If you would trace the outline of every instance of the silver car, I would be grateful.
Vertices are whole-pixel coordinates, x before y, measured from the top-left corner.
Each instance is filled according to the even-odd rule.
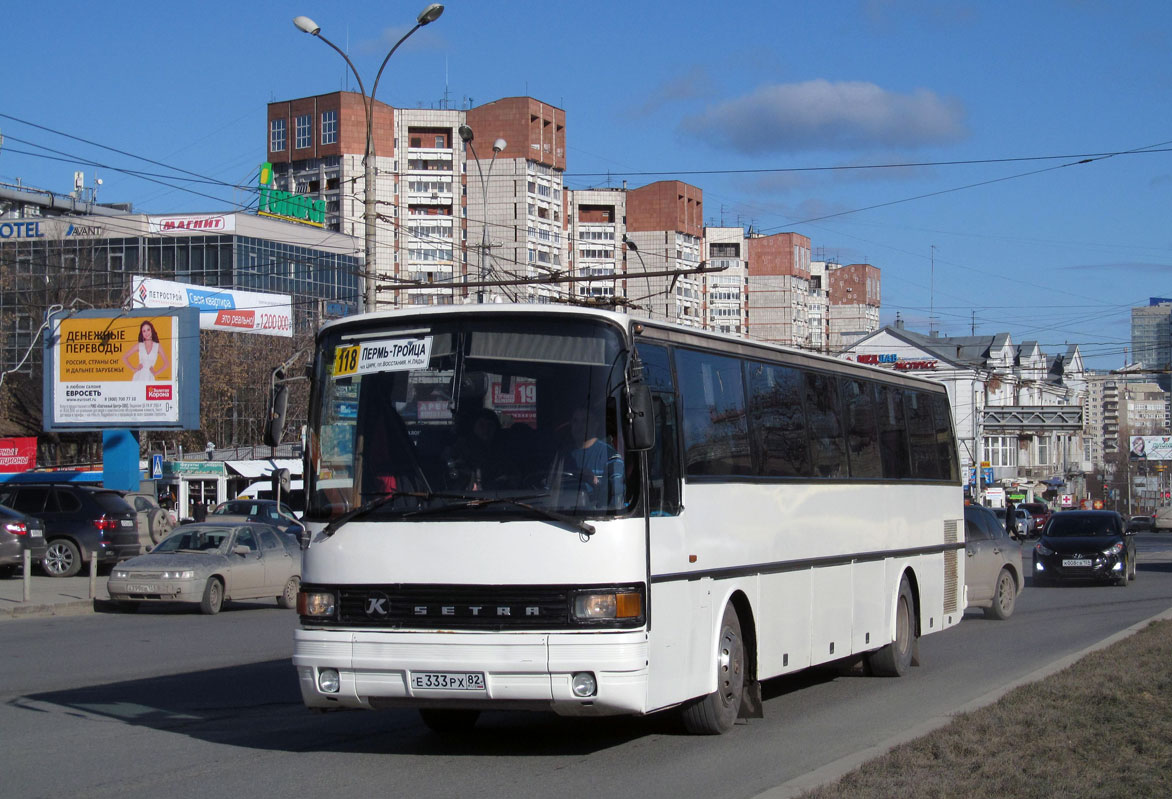
[[[964,507],[966,555],[965,568],[965,580],[968,596],[968,606],[984,608],[985,617],[1004,620],[1013,614],[1017,597],[1024,588],[1024,575],[1020,542],[1009,536],[1002,521],[988,508],[978,505],[968,505]]]
[[[245,522],[208,522],[180,526],[150,552],[117,564],[108,578],[108,593],[120,608],[131,611],[144,602],[174,602],[197,603],[204,614],[217,614],[225,601],[275,596],[280,608],[295,608],[300,585],[301,554],[295,539],[266,524]]]

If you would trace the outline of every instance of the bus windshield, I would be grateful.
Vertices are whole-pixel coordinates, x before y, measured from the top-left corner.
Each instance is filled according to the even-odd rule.
[[[410,318],[327,330],[319,343],[310,413],[307,519],[326,521],[359,511],[362,519],[435,520],[439,519],[599,517],[627,512],[634,503],[634,458],[626,458],[621,422],[625,410],[623,388],[627,352],[621,330],[601,320],[512,315],[507,321],[471,314]]]

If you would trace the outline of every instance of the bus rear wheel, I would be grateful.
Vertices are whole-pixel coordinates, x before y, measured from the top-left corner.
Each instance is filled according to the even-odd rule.
[[[914,601],[908,580],[905,576],[901,581],[896,607],[895,630],[895,638],[891,643],[868,655],[867,662],[872,674],[884,677],[897,677],[905,675],[910,668],[915,640]]]
[[[727,732],[734,725],[740,710],[745,684],[745,650],[738,616],[731,603],[725,609],[716,646],[717,686],[714,692],[694,700],[683,708],[682,716],[685,727],[690,733],[712,735]]]

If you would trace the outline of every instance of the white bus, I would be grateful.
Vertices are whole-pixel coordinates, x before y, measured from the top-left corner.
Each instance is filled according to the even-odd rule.
[[[943,386],[910,376],[796,351],[588,309],[546,306],[479,305],[370,314],[329,323],[317,335],[305,476],[307,537],[293,659],[305,704],[312,708],[418,708],[426,724],[439,731],[471,726],[484,709],[532,709],[574,716],[645,714],[677,706],[693,733],[720,733],[761,711],[760,680],[855,656],[877,675],[902,675],[914,661],[917,638],[959,624],[964,608],[962,494],[949,406]]]

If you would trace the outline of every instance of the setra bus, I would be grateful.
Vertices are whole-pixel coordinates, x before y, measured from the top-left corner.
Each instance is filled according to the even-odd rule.
[[[917,638],[958,624],[964,612],[963,505],[951,416],[944,386],[915,377],[802,352],[591,309],[537,305],[477,305],[374,313],[330,322],[316,336],[304,471],[307,526],[293,658],[304,702],[310,708],[417,708],[426,724],[440,732],[471,726],[484,709],[531,709],[573,716],[641,714],[677,707],[692,733],[722,733],[739,718],[761,715],[761,680],[830,661],[861,656],[873,675],[902,676],[915,660]],[[274,402],[275,431],[284,414]]]

